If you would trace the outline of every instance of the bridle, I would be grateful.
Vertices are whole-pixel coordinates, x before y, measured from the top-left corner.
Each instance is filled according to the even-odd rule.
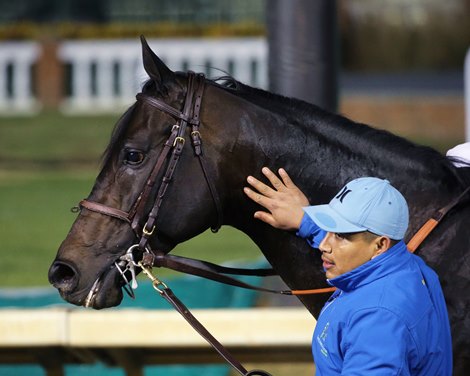
[[[221,201],[213,182],[208,173],[208,168],[203,156],[201,135],[199,131],[200,123],[200,112],[205,82],[204,74],[197,74],[193,72],[188,72],[188,83],[186,96],[182,112],[160,100],[142,93],[136,95],[137,100],[153,107],[175,118],[177,122],[172,128],[170,135],[164,144],[163,148],[141,192],[128,212],[96,202],[85,199],[80,202],[79,206],[94,212],[113,217],[129,223],[139,240],[138,244],[141,250],[147,249],[148,241],[155,231],[156,223],[164,197],[172,178],[183,151],[185,143],[186,127],[191,126],[190,136],[195,156],[198,158],[203,174],[213,200],[217,215],[217,223],[210,228],[215,232],[221,227],[223,220]],[[167,160],[166,169],[161,180],[153,207],[148,214],[144,225],[142,225],[149,198],[162,171]]]

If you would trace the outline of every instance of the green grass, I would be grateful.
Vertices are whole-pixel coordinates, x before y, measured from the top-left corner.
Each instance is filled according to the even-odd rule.
[[[59,165],[80,163],[90,166],[98,166],[99,158],[108,142],[113,127],[119,116],[85,116],[69,117],[53,112],[47,112],[33,117],[22,117],[0,118],[0,167],[6,169],[19,166],[23,168],[29,166],[53,167]]]
[[[62,238],[66,235],[75,216],[68,210],[76,204],[79,199],[84,197],[89,189],[92,179],[91,174],[62,172],[36,171],[37,172],[2,173],[0,180],[0,195],[2,202],[0,209],[0,236],[2,248],[2,252],[0,257],[2,268],[0,275],[0,286],[14,286],[47,285],[47,270],[53,258]]]

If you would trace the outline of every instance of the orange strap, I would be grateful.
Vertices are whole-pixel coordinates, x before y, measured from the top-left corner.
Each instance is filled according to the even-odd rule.
[[[439,221],[433,218],[431,218],[423,225],[407,244],[407,246],[408,250],[412,253],[414,253],[419,246],[439,223]]]
[[[334,287],[330,287],[326,288],[322,288],[309,290],[292,290],[291,293],[293,295],[302,295],[319,294],[324,293],[333,292],[337,289]]]

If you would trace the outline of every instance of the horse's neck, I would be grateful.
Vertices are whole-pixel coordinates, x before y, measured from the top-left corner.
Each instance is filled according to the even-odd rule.
[[[249,98],[258,106],[263,114],[260,122],[255,119],[244,143],[251,143],[251,148],[258,151],[252,158],[261,162],[256,168],[265,165],[275,168],[284,167],[298,186],[308,195],[311,204],[326,203],[336,191],[352,179],[363,176],[375,176],[387,179],[405,195],[411,210],[411,231],[415,230],[417,225],[415,218],[423,218],[446,203],[463,188],[449,162],[440,154],[430,148],[416,145],[402,138],[381,130],[353,122],[341,116],[329,113],[306,103],[276,96],[261,99],[255,95]],[[257,172],[250,170],[249,175]]]

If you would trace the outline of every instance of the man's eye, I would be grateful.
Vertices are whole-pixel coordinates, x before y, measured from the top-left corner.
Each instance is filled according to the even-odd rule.
[[[345,234],[339,233],[335,233],[335,236],[340,239],[345,239]]]
[[[144,153],[134,150],[129,150],[125,152],[124,163],[130,165],[138,165],[143,162],[143,161],[145,157]]]

